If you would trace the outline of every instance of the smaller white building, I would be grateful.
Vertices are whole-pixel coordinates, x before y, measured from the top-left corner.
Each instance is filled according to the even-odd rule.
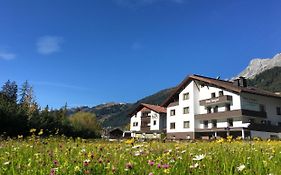
[[[132,137],[141,138],[160,138],[160,137],[162,133],[166,133],[166,108],[160,106],[142,103],[130,114],[131,119],[130,120],[130,130],[132,133]]]

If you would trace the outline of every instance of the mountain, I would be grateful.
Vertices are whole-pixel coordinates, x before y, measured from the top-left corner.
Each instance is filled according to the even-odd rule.
[[[127,110],[119,111],[121,112],[112,115],[103,121],[103,126],[123,126],[130,122],[128,121],[130,120],[128,116],[130,112],[131,112],[141,103],[147,103],[156,105],[160,105],[173,91],[176,88],[168,88],[170,89],[165,89],[158,92],[154,94],[144,98],[131,105]]]
[[[69,109],[68,111],[68,115],[72,115],[76,112],[81,111],[88,112],[96,114],[97,118],[102,124],[105,127],[111,126],[112,127],[121,127],[126,125],[129,121],[129,116],[128,118],[129,113],[135,109],[140,103],[147,103],[152,104],[159,105],[171,94],[174,89],[175,88],[168,88],[170,89],[165,89],[158,92],[154,94],[144,98],[132,104],[130,103],[114,103],[114,102],[102,104],[94,107],[83,106]]]
[[[265,59],[259,58],[251,60],[250,64],[248,65],[246,69],[241,72],[236,78],[242,76],[248,79],[252,79],[257,75],[261,73],[274,67],[281,67],[281,53],[278,54],[276,54],[272,59],[268,58]]]
[[[263,73],[258,74],[253,78],[252,79],[248,79],[248,82],[249,86],[252,86],[266,90],[274,92],[281,92],[281,67],[275,67],[270,69],[269,69],[262,72]]]

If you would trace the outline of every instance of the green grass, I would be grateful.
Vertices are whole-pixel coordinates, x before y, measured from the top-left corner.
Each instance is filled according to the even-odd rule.
[[[76,174],[117,174],[124,175],[128,174],[147,175],[151,174],[156,175],[168,174],[177,175],[193,174],[194,175],[222,175],[247,174],[266,175],[270,174],[277,175],[281,174],[281,141],[251,141],[213,142],[172,142],[168,143],[154,142],[143,143],[138,141],[133,145],[122,142],[112,142],[76,139],[75,140],[62,137],[60,138],[47,138],[32,137],[25,139],[17,139],[0,141],[0,175],[12,175],[17,174],[21,175],[40,174],[44,175],[49,174],[63,174],[67,175]]]

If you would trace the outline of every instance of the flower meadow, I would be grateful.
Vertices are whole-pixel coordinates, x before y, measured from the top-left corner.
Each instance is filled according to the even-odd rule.
[[[29,175],[33,174],[52,175],[72,175],[93,174],[98,175],[109,174],[128,175],[132,174],[139,175],[160,175],[164,174],[179,175],[184,175],[188,174],[197,175],[232,175],[236,174],[277,175],[281,175],[281,141],[249,141],[225,140],[221,139],[216,141],[176,141],[163,143],[159,141],[138,142],[132,141],[116,141],[112,142],[100,140],[93,140],[75,139],[63,137],[54,137],[42,138],[34,136],[26,138],[20,137],[16,139],[9,139],[0,141],[0,175]]]

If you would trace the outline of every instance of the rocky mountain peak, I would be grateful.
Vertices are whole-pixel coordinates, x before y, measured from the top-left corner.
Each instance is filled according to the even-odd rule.
[[[252,79],[257,75],[261,73],[266,70],[270,69],[274,67],[281,67],[281,53],[277,53],[273,58],[260,58],[252,59],[246,69],[241,72],[237,77],[243,76],[244,77],[248,79]]]

